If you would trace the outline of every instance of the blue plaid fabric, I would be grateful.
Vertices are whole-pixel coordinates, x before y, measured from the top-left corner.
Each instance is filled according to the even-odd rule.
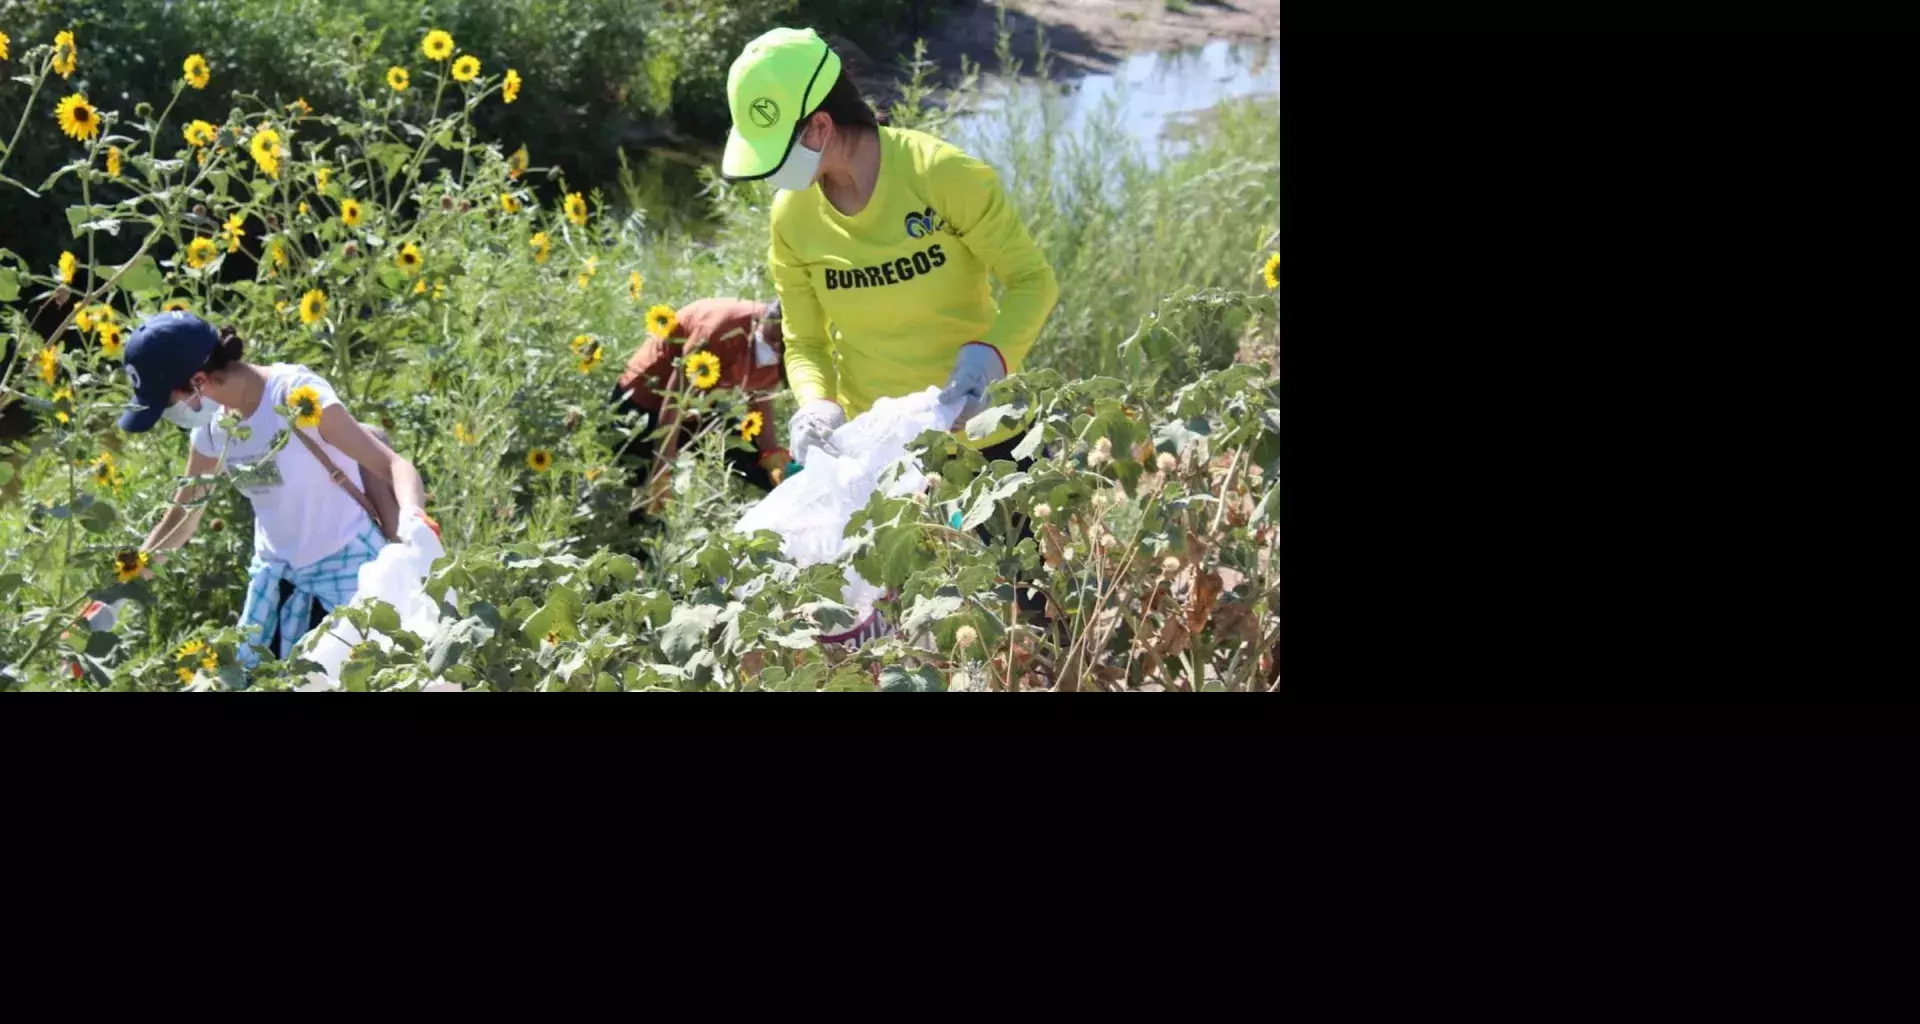
[[[334,553],[298,570],[280,562],[263,559],[256,550],[249,567],[250,583],[240,622],[242,627],[256,627],[253,643],[243,645],[237,653],[241,663],[250,669],[258,664],[277,619],[280,635],[279,650],[270,653],[285,659],[297,642],[312,628],[311,605],[316,597],[327,611],[351,601],[356,592],[358,568],[375,558],[386,542],[379,528],[369,519],[360,534]],[[281,602],[279,585],[284,579],[296,588],[290,599]]]

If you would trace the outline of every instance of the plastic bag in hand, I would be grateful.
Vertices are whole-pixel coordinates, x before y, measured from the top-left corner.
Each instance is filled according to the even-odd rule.
[[[834,431],[829,450],[816,446],[805,452],[804,471],[790,476],[744,515],[735,528],[745,535],[764,529],[780,534],[783,554],[801,567],[838,560],[845,548],[845,530],[854,512],[865,507],[887,467],[906,456],[906,445],[923,432],[950,428],[962,403],[941,401],[939,387],[902,397],[878,400],[871,409]],[[842,600],[863,616],[879,592],[848,569],[849,585]],[[892,496],[916,491],[925,481],[916,459],[904,465],[888,490]]]
[[[397,611],[402,628],[424,639],[433,635],[440,619],[439,607],[424,589],[433,564],[446,550],[431,528],[418,517],[408,517],[399,526],[400,540],[386,544],[373,560],[359,567],[356,593],[350,607],[364,606],[370,600],[385,601]],[[303,643],[307,650],[302,656],[322,666],[321,673],[309,673],[307,682],[295,688],[304,691],[339,689],[340,669],[356,644],[370,640],[389,650],[393,645],[389,637],[375,630],[365,635],[351,624],[336,618],[324,634]]]

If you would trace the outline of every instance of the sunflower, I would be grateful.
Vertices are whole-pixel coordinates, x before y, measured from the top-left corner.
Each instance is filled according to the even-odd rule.
[[[702,390],[710,389],[719,381],[721,374],[721,362],[715,355],[706,351],[699,351],[688,356],[685,363],[690,383]]]
[[[455,61],[452,67],[452,77],[457,81],[463,83],[470,82],[480,73],[481,65],[477,58],[469,54],[462,56]]]
[[[150,560],[147,551],[133,549],[126,549],[114,555],[114,569],[117,580],[122,583],[132,582],[148,565]]]
[[[521,208],[521,204],[519,200],[509,193],[502,193],[499,198],[501,207],[504,212],[509,215],[518,213]]]
[[[111,454],[104,451],[93,464],[91,471],[91,475],[97,487],[116,489],[121,485],[122,479],[118,471]]]
[[[631,298],[635,301],[640,300],[643,283],[643,276],[637,271],[632,271],[629,275],[628,285]]]
[[[194,681],[195,673],[191,668],[185,667],[177,667],[175,670],[177,677],[182,684],[190,684]]]
[[[584,263],[581,271],[577,279],[577,286],[583,289],[589,287],[591,281],[597,272],[597,257],[588,257]]]
[[[411,292],[416,295],[426,294],[428,287],[426,280],[423,278],[417,281]]]
[[[321,321],[326,315],[326,297],[324,291],[317,289],[313,289],[304,293],[300,301],[299,312],[302,323],[310,326]]]
[[[595,343],[595,338],[589,334],[579,334],[570,343],[570,349],[577,357],[583,353]]]
[[[437,281],[434,286],[431,299],[435,301],[441,300],[445,294],[446,287],[444,281]]]
[[[529,451],[526,457],[526,465],[536,473],[544,473],[549,469],[552,463],[552,455],[550,451],[540,448],[534,448]]]
[[[304,217],[309,214],[309,205],[303,201],[298,204],[297,211],[299,216]]]
[[[91,139],[98,134],[100,121],[97,112],[83,96],[75,94],[62,99],[56,107],[56,115],[62,131],[75,140],[83,141]]]
[[[190,305],[185,299],[176,299],[169,300],[163,304],[162,311],[190,311]]]
[[[99,325],[97,336],[100,342],[103,353],[110,357],[119,358],[123,351],[124,345],[122,336],[123,330],[117,323],[105,322]]]
[[[4,31],[0,31],[0,60],[9,59],[10,56],[8,46],[10,39]]]
[[[287,109],[298,113],[304,116],[312,114],[312,109],[309,103],[303,97],[299,97],[294,102],[287,105]]]
[[[672,308],[664,305],[655,305],[648,310],[646,321],[649,332],[655,336],[664,338],[672,335],[678,325],[676,313]]]
[[[206,646],[202,641],[194,640],[184,645],[175,652],[175,659],[179,661],[196,661],[206,652]]]
[[[530,238],[530,244],[534,251],[536,263],[544,264],[549,257],[551,247],[548,235],[544,232],[537,232]]]
[[[320,191],[324,193],[328,186],[330,180],[331,168],[322,166],[315,169],[315,177],[317,186]]]
[[[508,157],[508,172],[511,179],[517,180],[529,169],[529,154],[524,145]]]
[[[752,441],[763,431],[764,419],[762,413],[756,410],[748,413],[743,421],[740,432],[743,439],[747,441]]]
[[[457,441],[463,445],[474,445],[477,441],[477,436],[466,428],[465,421],[456,421],[454,428],[454,435]]]
[[[322,410],[320,398],[317,391],[311,386],[302,386],[294,389],[288,396],[287,407],[292,412],[294,425],[302,429],[317,427],[320,422]]]
[[[1277,289],[1279,282],[1280,255],[1276,252],[1270,255],[1263,269],[1264,280],[1269,289]]]
[[[504,102],[511,104],[517,100],[522,83],[522,79],[516,69],[509,68],[503,81],[502,92]]]
[[[600,365],[604,355],[604,347],[597,342],[593,342],[580,357],[578,367],[582,374],[589,374]]]
[[[63,251],[59,257],[58,266],[58,273],[61,283],[71,283],[77,266],[77,258],[69,251]]]
[[[223,226],[222,231],[227,243],[227,250],[231,252],[238,251],[240,247],[240,241],[247,233],[243,230],[244,214],[233,214],[227,218]]]
[[[106,171],[110,178],[119,178],[122,172],[123,158],[122,152],[118,146],[109,146],[105,159]]]
[[[564,206],[567,218],[576,225],[585,226],[588,214],[586,202],[578,191],[566,195]]]
[[[52,59],[52,69],[64,79],[70,76],[77,67],[77,51],[72,31],[63,31],[56,34]]]
[[[455,44],[449,33],[436,29],[431,31],[424,37],[421,47],[423,55],[434,61],[444,61],[452,54]]]
[[[423,258],[420,250],[416,244],[409,242],[402,246],[395,257],[395,264],[409,274],[415,274],[421,269]]]
[[[54,406],[56,419],[63,424],[67,423],[71,420],[70,412],[72,407],[73,395],[71,389],[63,387],[53,392],[51,399]]]
[[[203,56],[197,53],[189,56],[183,64],[183,76],[185,81],[196,90],[203,90],[208,84],[210,80],[210,68]]]
[[[397,92],[403,92],[408,89],[410,82],[410,75],[407,69],[397,66],[391,66],[386,73],[386,80],[391,89]]]
[[[594,467],[586,470],[583,474],[587,482],[591,483],[604,473],[604,467]]]
[[[362,206],[357,200],[349,198],[342,202],[340,214],[342,222],[349,227],[358,226],[362,218]]]
[[[213,241],[207,238],[196,237],[189,244],[187,250],[187,262],[190,269],[200,269],[211,263],[217,253],[217,249]]]
[[[183,129],[183,135],[188,144],[194,147],[201,148],[211,145],[215,141],[216,131],[213,125],[203,120],[196,119],[188,123]]]
[[[78,330],[84,333],[92,332],[96,326],[95,311],[97,307],[88,306],[79,310],[75,317],[75,324]]]
[[[270,243],[268,254],[269,258],[269,273],[271,274],[280,269],[285,269],[289,264],[289,258],[284,247],[280,241],[276,239]]]
[[[261,128],[252,138],[249,145],[250,152],[257,165],[271,178],[278,178],[280,170],[280,151],[281,137],[278,132],[271,128]]]

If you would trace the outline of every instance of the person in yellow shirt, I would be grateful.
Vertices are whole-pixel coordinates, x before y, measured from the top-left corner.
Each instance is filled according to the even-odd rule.
[[[734,181],[765,180],[779,189],[772,207],[770,266],[785,318],[785,366],[799,406],[787,434],[796,460],[874,402],[940,385],[946,398],[964,403],[956,429],[981,410],[987,385],[1019,370],[1059,295],[1053,271],[1014,212],[995,172],[985,163],[933,135],[881,126],[831,48],[813,31],[781,28],[751,41],[729,70],[728,93],[733,123],[722,161],[723,174]],[[1010,458],[1013,428],[968,443],[992,458]],[[993,302],[989,274],[1005,287],[1002,304]]]

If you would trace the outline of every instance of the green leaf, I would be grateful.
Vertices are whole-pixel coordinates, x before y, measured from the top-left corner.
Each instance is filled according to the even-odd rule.
[[[1035,457],[1039,451],[1044,440],[1045,430],[1045,422],[1036,422],[1012,452],[1013,456],[1019,460],[1027,460]]]
[[[366,692],[375,668],[373,661],[363,658],[361,648],[357,648],[342,665],[340,671],[340,680],[343,689],[352,692]]]
[[[20,283],[18,275],[14,270],[6,268],[0,268],[0,302],[16,301],[20,293]],[[4,482],[4,478],[0,478],[0,482]]]
[[[945,680],[937,670],[926,666],[909,671],[900,665],[884,667],[881,672],[879,690],[883,692],[941,692],[945,690]]]
[[[977,497],[962,520],[961,529],[970,531],[986,523],[991,517],[1001,501],[1017,495],[1031,479],[1028,473],[1015,471],[997,480]]]
[[[224,170],[214,170],[207,173],[207,178],[220,198],[224,199],[229,197],[229,174]]]
[[[671,619],[659,632],[661,651],[671,662],[683,663],[691,659],[694,653],[708,647],[708,638],[723,609],[712,605],[680,605],[675,607]]]
[[[369,625],[374,629],[387,634],[398,632],[401,628],[399,615],[392,605],[382,600],[372,599],[367,604]]]
[[[386,175],[389,184],[395,176],[412,159],[413,149],[402,144],[391,142],[384,142],[366,146],[368,156],[380,163]],[[419,129],[412,129],[417,133]]]
[[[842,666],[833,673],[824,689],[829,692],[873,692],[876,688],[871,674],[866,670],[858,667]]]
[[[941,587],[932,597],[918,596],[902,620],[900,628],[904,632],[911,633],[960,612],[966,601],[957,587]]]
[[[265,201],[271,197],[274,186],[272,182],[265,178],[256,177],[251,180],[250,187],[253,198],[257,201]]]
[[[24,581],[24,577],[18,573],[0,573],[0,601],[9,598],[12,594]]]
[[[766,689],[777,692],[811,692],[817,690],[827,676],[826,666],[817,662],[797,667],[791,676],[775,679],[768,673]]]
[[[968,438],[976,440],[985,438],[997,432],[1010,420],[1017,424],[1022,418],[1024,403],[993,406],[980,413],[967,422],[966,431]]]
[[[578,591],[566,585],[556,583],[548,589],[546,603],[525,621],[521,632],[530,640],[537,643],[549,632],[554,632],[564,639],[579,639],[578,627],[585,607],[585,600]]]
[[[118,518],[117,511],[111,503],[103,501],[96,501],[91,504],[77,517],[81,526],[89,533],[100,534],[108,532],[115,524]]]
[[[443,622],[428,646],[427,671],[434,675],[445,675],[457,668],[467,653],[492,639],[496,633],[495,629],[475,615],[455,622]]]
[[[855,559],[856,570],[863,577],[884,587],[899,589],[913,573],[931,563],[934,557],[927,547],[917,525],[908,524],[900,526],[884,527],[875,530],[871,550]]]
[[[164,289],[164,278],[156,261],[150,256],[143,255],[132,262],[118,280],[118,286],[137,296],[157,294]]]

